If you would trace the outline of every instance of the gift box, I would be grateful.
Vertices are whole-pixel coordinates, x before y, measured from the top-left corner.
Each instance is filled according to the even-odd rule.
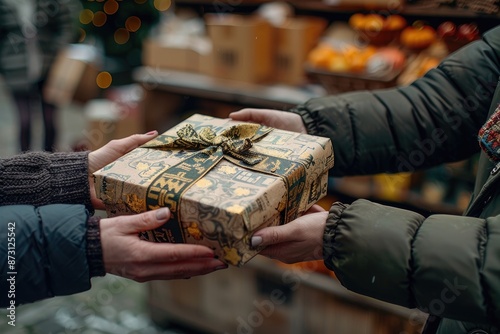
[[[333,167],[334,159],[332,143],[326,138],[270,128],[256,124],[239,122],[196,114],[176,126],[96,172],[94,176],[97,197],[105,203],[109,216],[138,213],[166,206],[172,211],[172,218],[160,228],[142,233],[141,238],[156,242],[179,242],[204,245],[214,249],[215,254],[224,262],[236,266],[242,266],[261,250],[250,246],[251,235],[260,228],[287,223],[302,214],[327,193],[328,170]]]

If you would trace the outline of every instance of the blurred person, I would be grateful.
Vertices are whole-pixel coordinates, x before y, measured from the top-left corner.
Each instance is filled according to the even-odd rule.
[[[77,10],[79,3],[75,0],[51,0],[47,1],[37,0],[0,0],[0,72],[8,89],[12,96],[19,120],[19,147],[21,151],[31,150],[32,140],[31,132],[33,115],[41,108],[44,127],[44,137],[43,150],[52,152],[55,148],[57,136],[56,107],[45,101],[42,92],[50,68],[58,52],[75,38],[77,30],[78,16]]]
[[[233,120],[261,123],[272,127],[331,138],[334,147],[335,163],[330,175],[337,177],[383,173],[412,172],[446,163],[460,161],[481,151],[473,197],[463,216],[432,214],[426,217],[414,212],[359,199],[349,204],[335,202],[327,212],[317,205],[304,215],[285,225],[265,228],[254,233],[251,239],[253,247],[265,247],[261,254],[288,263],[321,259],[347,289],[377,299],[409,308],[417,308],[429,314],[423,333],[499,333],[500,313],[500,87],[500,26],[485,33],[481,39],[450,55],[423,77],[409,85],[383,90],[353,92],[312,99],[287,111],[256,109],[245,109],[229,114]]]
[[[141,214],[108,218],[93,217],[94,209],[103,209],[104,205],[95,195],[92,173],[156,136],[157,132],[153,131],[146,134],[130,136],[119,140],[114,140],[94,152],[29,152],[0,160],[0,255],[0,307],[27,303],[55,296],[77,293],[90,289],[90,278],[110,273],[140,282],[191,277],[226,268],[225,264],[214,258],[214,252],[210,248],[198,245],[155,243],[139,239],[139,232],[155,229],[166,223],[170,217],[170,210],[163,208]]]

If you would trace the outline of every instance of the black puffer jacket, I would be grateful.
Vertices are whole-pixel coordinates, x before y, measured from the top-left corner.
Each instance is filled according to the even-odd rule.
[[[432,215],[426,218],[416,213],[361,200],[348,205],[337,203],[332,206],[324,236],[324,250],[325,264],[335,272],[342,284],[352,291],[411,308],[418,308],[433,315],[426,328],[427,333],[472,333],[476,330],[482,330],[486,333],[497,333],[500,320],[500,193],[500,170],[482,153],[472,202],[464,216]],[[487,32],[482,39],[452,55],[424,77],[407,87],[373,92],[359,92],[313,99],[291,111],[301,115],[309,133],[332,138],[337,163],[331,172],[336,176],[412,171],[466,158],[479,151],[478,132],[500,103],[500,27]]]

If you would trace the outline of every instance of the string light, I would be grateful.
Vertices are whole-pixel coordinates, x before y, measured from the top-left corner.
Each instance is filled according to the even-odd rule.
[[[165,11],[169,9],[171,5],[171,0],[154,0],[154,7],[159,11]]]
[[[104,89],[105,89],[111,86],[112,81],[112,77],[110,73],[106,71],[99,73],[96,78],[96,82],[99,88]]]
[[[91,10],[87,9],[85,9],[81,11],[79,15],[79,19],[80,23],[84,24],[88,24],[93,21],[94,15],[94,14]]]
[[[93,23],[96,27],[101,27],[106,23],[107,19],[107,15],[103,11],[99,11],[95,13],[92,21]]]
[[[117,1],[115,0],[107,0],[103,7],[105,13],[109,15],[115,14],[118,10],[119,9],[119,5]]]
[[[114,39],[117,44],[123,44],[127,43],[130,37],[129,31],[127,29],[123,28],[120,28],[116,30],[114,34]]]
[[[139,17],[135,16],[128,17],[125,23],[125,27],[128,31],[132,32],[136,32],[141,26],[141,21]]]

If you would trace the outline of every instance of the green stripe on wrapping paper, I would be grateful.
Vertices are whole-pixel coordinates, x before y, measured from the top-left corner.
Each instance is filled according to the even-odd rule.
[[[171,218],[165,225],[152,231],[144,232],[143,237],[148,240],[160,242],[183,243],[185,239],[180,218],[180,203],[182,195],[194,184],[214,167],[223,157],[223,153],[221,148],[217,148],[212,154],[208,154],[204,151],[199,152],[177,164],[169,168],[155,179],[150,185],[147,190],[146,206],[149,210],[161,207],[168,207],[172,214]]]

